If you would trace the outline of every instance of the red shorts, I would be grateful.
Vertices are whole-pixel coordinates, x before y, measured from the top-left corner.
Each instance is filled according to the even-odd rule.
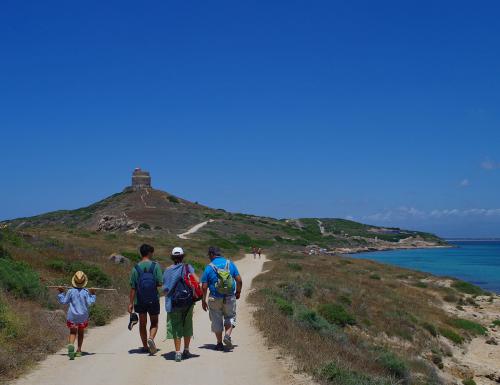
[[[84,329],[88,327],[88,320],[84,321],[86,322],[78,323],[74,323],[68,320],[67,319],[67,324],[66,324],[68,328],[73,329]]]

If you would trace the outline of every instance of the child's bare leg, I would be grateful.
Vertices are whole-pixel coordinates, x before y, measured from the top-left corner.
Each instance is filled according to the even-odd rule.
[[[185,336],[184,339],[184,349],[185,351],[189,351],[190,342],[191,340],[191,336]]]
[[[147,329],[146,331],[147,323],[147,313],[140,313],[139,316],[139,330],[142,343],[143,347],[147,349],[148,348],[147,341]]]
[[[158,327],[158,320],[159,316],[157,315],[151,315],[150,318],[150,338],[154,340],[155,337],[157,333]]]
[[[70,333],[69,335],[68,342],[70,345],[74,345],[78,330],[77,328],[70,328]]]
[[[84,338],[84,329],[82,328],[80,329],[78,329],[78,343],[77,352],[81,352],[81,350]]]
[[[181,345],[181,339],[179,338],[175,338],[174,341],[175,351],[178,352],[180,351]]]

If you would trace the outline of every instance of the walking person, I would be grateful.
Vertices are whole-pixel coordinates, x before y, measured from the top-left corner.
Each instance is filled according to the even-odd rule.
[[[258,252],[259,260],[261,258],[262,250],[262,248],[258,248]]]
[[[254,245],[252,248],[252,252],[254,257],[254,259],[256,259],[257,249]]]
[[[167,313],[166,339],[174,339],[175,355],[175,361],[179,362],[192,356],[189,350],[190,342],[193,335],[193,316],[194,300],[192,296],[192,290],[185,281],[187,276],[191,275],[199,289],[199,280],[192,266],[183,262],[185,256],[184,251],[181,247],[176,247],[172,250],[171,257],[173,264],[164,271],[163,278],[163,289],[165,293],[165,309]],[[181,346],[182,338],[184,341],[184,348],[181,354]]]
[[[240,298],[242,286],[242,279],[235,264],[231,261],[222,256],[220,250],[216,247],[210,247],[208,250],[208,256],[211,262],[207,265],[201,278],[203,294],[202,305],[204,311],[209,311],[209,315],[211,322],[211,329],[214,333],[217,341],[216,350],[223,351],[225,345],[230,350],[233,346],[231,335],[233,330],[236,325],[236,300]],[[210,294],[207,301],[207,292]]]
[[[75,357],[80,357],[84,338],[84,332],[88,325],[89,313],[89,308],[91,304],[95,303],[96,297],[94,289],[85,289],[88,279],[85,273],[81,271],[77,271],[72,278],[72,287],[66,293],[64,287],[59,287],[58,301],[62,304],[69,304],[67,315],[67,326],[70,332],[68,339],[68,355],[70,360],[74,360]],[[76,353],[74,344],[78,335],[78,343]]]
[[[154,248],[147,244],[143,244],[140,248],[141,261],[135,265],[131,272],[130,279],[130,290],[128,312],[132,314],[134,311],[139,314],[139,330],[142,343],[142,352],[149,352],[152,356],[158,351],[154,341],[158,328],[158,319],[160,311],[158,288],[162,286],[162,271],[160,265],[156,262],[152,260],[154,252]],[[150,322],[149,337],[147,331],[148,313]]]

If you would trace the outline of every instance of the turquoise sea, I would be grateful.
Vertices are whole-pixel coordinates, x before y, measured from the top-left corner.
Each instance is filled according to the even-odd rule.
[[[454,277],[478,285],[486,290],[495,292],[500,294],[500,241],[455,241],[449,243],[456,247],[450,248],[423,249],[397,250],[352,254],[351,257],[375,260],[384,263],[396,265],[407,268],[431,273],[437,275]]]

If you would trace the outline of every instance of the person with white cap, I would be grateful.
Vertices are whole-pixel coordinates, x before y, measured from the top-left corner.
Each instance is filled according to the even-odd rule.
[[[163,277],[163,287],[165,294],[165,309],[167,313],[166,339],[174,339],[175,355],[175,361],[179,362],[192,356],[189,350],[190,341],[193,335],[193,311],[194,305],[193,290],[188,283],[191,277],[199,286],[199,279],[196,275],[193,267],[189,264],[183,263],[185,255],[184,250],[180,247],[175,247],[171,253],[171,257],[173,264],[165,270]],[[181,339],[184,339],[184,348],[181,354]]]
[[[72,278],[72,287],[66,293],[64,287],[59,287],[58,301],[62,304],[69,304],[67,316],[67,326],[70,331],[68,342],[68,355],[71,361],[76,357],[81,356],[81,352],[84,336],[84,329],[88,326],[89,312],[90,305],[94,303],[96,298],[94,289],[85,289],[88,282],[87,275],[81,271],[77,271]],[[74,346],[77,334],[78,336],[78,345],[76,353]]]

